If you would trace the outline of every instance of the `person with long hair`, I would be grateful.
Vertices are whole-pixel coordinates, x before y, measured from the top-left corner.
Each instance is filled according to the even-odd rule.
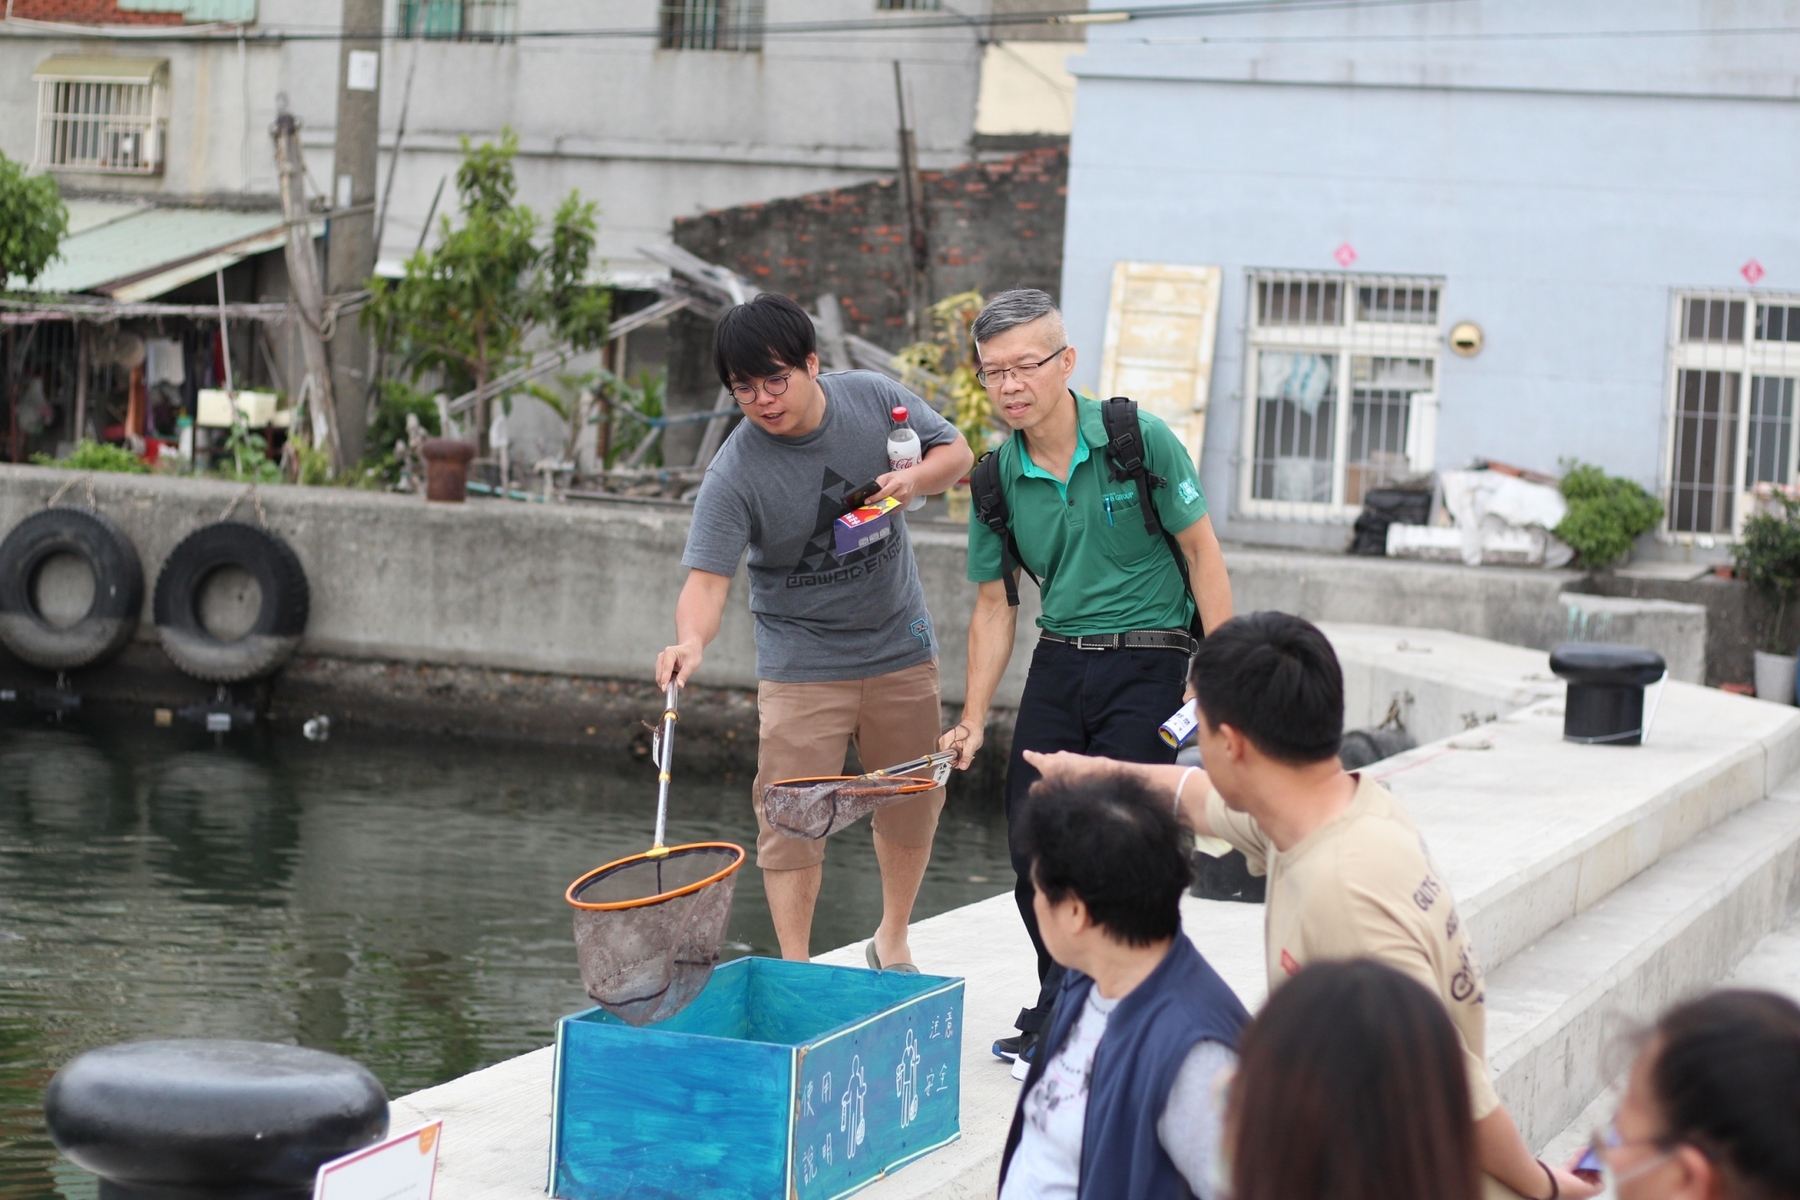
[[[1674,1008],[1657,1022],[1637,1055],[1614,1121],[1595,1135],[1595,1148],[1619,1200],[1800,1200],[1800,1007],[1785,997],[1757,990],[1718,991]]]
[[[1463,1046],[1439,997],[1401,973],[1368,958],[1310,964],[1274,993],[1246,1031],[1228,1110],[1232,1200],[1477,1200],[1481,1192]]]

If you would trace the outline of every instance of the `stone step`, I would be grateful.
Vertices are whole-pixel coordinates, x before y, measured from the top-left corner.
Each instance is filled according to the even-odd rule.
[[[1585,1110],[1616,1073],[1615,1041],[1621,1031],[1723,978],[1767,933],[1788,923],[1800,902],[1800,776],[1785,781],[1775,793],[1701,832],[1492,971],[1487,982],[1489,1059],[1500,1093],[1530,1145],[1549,1144]]]
[[[1476,726],[1367,768],[1399,798],[1419,826],[1472,931],[1483,960],[1496,967],[1717,823],[1763,798],[1774,784],[1800,768],[1800,710],[1670,681],[1660,697],[1650,740],[1640,747],[1583,746],[1562,741],[1562,685],[1548,675],[1543,656],[1439,631],[1332,630],[1354,695],[1371,708],[1382,703],[1369,687],[1411,688],[1414,698],[1491,695],[1499,712]],[[1507,697],[1531,698],[1533,688],[1552,693],[1508,714],[1502,706]]]
[[[1750,988],[1778,992],[1800,1003],[1800,915],[1796,915],[1775,931],[1764,936],[1724,979],[1699,990],[1717,988]],[[1562,1132],[1545,1144],[1540,1156],[1548,1162],[1566,1162],[1586,1146],[1593,1131],[1610,1119],[1617,1106],[1622,1077],[1605,1088]],[[1603,1060],[1604,1067],[1625,1066]]]

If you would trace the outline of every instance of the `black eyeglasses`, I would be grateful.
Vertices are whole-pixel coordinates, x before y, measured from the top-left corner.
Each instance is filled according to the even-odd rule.
[[[771,397],[779,397],[786,393],[792,371],[783,374],[771,376],[762,381],[760,387],[755,384],[741,384],[731,386],[730,390],[737,403],[741,406],[750,406],[757,401],[759,391]]]
[[[977,380],[982,386],[990,388],[997,387],[1008,378],[1023,381],[1032,378],[1037,371],[1069,348],[1065,345],[1039,361],[1006,368],[984,368],[976,373]]]

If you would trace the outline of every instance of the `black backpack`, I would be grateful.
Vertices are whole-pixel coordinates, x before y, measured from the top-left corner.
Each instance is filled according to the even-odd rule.
[[[1136,402],[1126,397],[1114,397],[1102,402],[1102,419],[1108,437],[1105,449],[1111,478],[1116,482],[1136,480],[1146,532],[1164,537],[1174,557],[1187,593],[1191,596],[1192,587],[1188,562],[1176,539],[1163,528],[1152,498],[1153,489],[1167,486],[1167,480],[1149,470],[1145,461]],[[970,473],[972,517],[995,532],[1002,540],[1002,577],[1009,606],[1018,607],[1019,599],[1014,571],[1022,569],[1042,588],[1042,581],[1023,562],[1010,527],[1010,515],[1000,482],[997,450],[984,454]],[[1197,639],[1205,636],[1197,604],[1189,629]]]

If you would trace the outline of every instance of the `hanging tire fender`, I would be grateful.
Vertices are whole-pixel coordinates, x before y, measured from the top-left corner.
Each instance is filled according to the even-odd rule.
[[[162,565],[154,589],[152,613],[163,649],[174,664],[186,674],[208,682],[233,683],[264,677],[278,669],[296,649],[306,626],[310,602],[308,582],[298,558],[286,542],[264,528],[237,521],[221,521],[193,531],[176,546]],[[235,566],[256,579],[261,601],[254,621],[244,636],[224,641],[205,628],[199,606],[206,582],[219,570]]]
[[[73,670],[94,665],[117,654],[131,639],[137,627],[143,605],[144,577],[138,554],[127,535],[109,519],[92,511],[54,506],[25,517],[0,543],[0,643],[26,663],[48,670]],[[70,626],[57,626],[40,611],[35,594],[39,573],[48,561],[61,555],[70,555],[84,562],[94,578],[93,597],[87,613]]]

